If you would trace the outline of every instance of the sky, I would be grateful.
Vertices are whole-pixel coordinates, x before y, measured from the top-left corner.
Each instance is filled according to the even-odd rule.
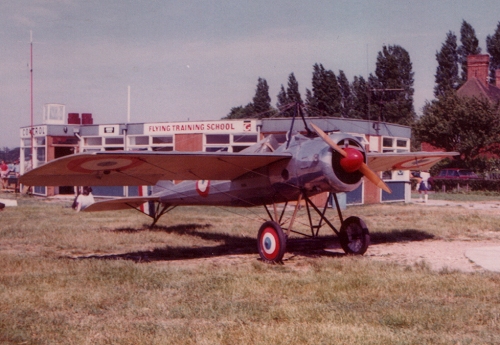
[[[460,37],[461,20],[466,20],[475,29],[482,52],[486,53],[486,37],[493,34],[500,20],[497,1],[433,0],[351,0],[302,1],[294,0],[216,0],[195,1],[189,0],[8,0],[0,2],[0,147],[19,147],[19,128],[30,125],[31,104],[30,81],[30,32],[32,32],[33,62],[33,97],[34,125],[42,124],[44,104],[52,103],[65,104],[66,112],[93,113],[94,124],[127,123],[128,89],[130,85],[130,123],[147,122],[217,120],[227,115],[233,107],[247,104],[252,101],[259,77],[266,79],[273,106],[282,83],[286,88],[290,72],[295,74],[304,100],[306,88],[311,88],[313,64],[319,63],[336,73],[342,69],[350,82],[355,75],[367,78],[370,73],[374,73],[377,55],[384,45],[399,45],[409,52],[414,72],[414,103],[417,114],[421,114],[424,103],[433,99],[434,76],[437,65],[435,57],[450,30]]]

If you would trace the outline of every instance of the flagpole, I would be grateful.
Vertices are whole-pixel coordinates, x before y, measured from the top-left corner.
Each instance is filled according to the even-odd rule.
[[[30,120],[31,150],[31,168],[34,168],[34,130],[33,125],[34,127],[33,112],[33,49],[32,30],[30,30]]]

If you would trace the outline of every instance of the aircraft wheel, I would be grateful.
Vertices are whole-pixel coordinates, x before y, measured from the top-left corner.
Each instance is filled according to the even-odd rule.
[[[280,225],[273,221],[268,221],[263,223],[259,230],[258,235],[258,251],[260,256],[263,261],[271,263],[280,263],[283,257],[286,250],[286,237]]]
[[[370,241],[370,236],[368,230],[364,221],[357,217],[352,216],[346,219],[342,224],[339,235],[339,238],[342,249],[344,250],[346,254],[363,255],[368,248]]]

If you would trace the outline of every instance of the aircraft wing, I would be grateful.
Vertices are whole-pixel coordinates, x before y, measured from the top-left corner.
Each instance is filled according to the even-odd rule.
[[[128,151],[111,151],[109,152],[101,152],[85,153],[67,156],[51,161],[24,174],[20,179],[21,183],[31,186],[111,186],[140,185],[154,185],[159,180],[231,180],[245,173],[278,161],[291,158],[291,154],[266,152],[257,153],[197,152],[160,152],[144,151],[140,152]]]
[[[124,210],[122,209],[138,208],[145,203],[149,201],[159,201],[159,197],[147,196],[143,197],[127,197],[108,200],[96,202],[85,208],[82,212],[107,211]]]
[[[401,153],[368,153],[367,156],[368,160],[367,165],[374,171],[405,170],[427,170],[442,159],[458,155],[460,154],[456,152],[405,152]]]

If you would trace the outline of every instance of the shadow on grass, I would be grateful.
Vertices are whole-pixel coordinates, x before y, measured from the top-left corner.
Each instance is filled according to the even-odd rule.
[[[192,247],[186,246],[168,246],[151,250],[108,255],[96,255],[79,257],[78,259],[128,260],[139,262],[170,261],[206,258],[235,255],[254,254],[258,256],[256,237],[235,236],[223,233],[206,232],[202,230],[210,228],[211,224],[185,224],[168,227],[164,226],[157,226],[151,229],[147,228],[134,229],[130,228],[121,228],[112,231],[131,233],[147,231],[156,231],[190,236],[220,243],[213,246]],[[340,257],[345,255],[339,243],[337,235],[315,237],[313,238],[290,238],[287,242],[286,254],[294,256],[317,257]],[[386,233],[371,233],[371,245],[401,242],[420,241],[433,238],[434,236],[422,231],[410,229],[406,230],[396,230]]]
[[[392,230],[388,232],[378,232],[370,233],[370,238],[371,244],[395,243],[400,242],[406,242],[421,241],[431,239],[435,237],[434,235],[424,231],[412,229],[407,229],[403,230]]]

